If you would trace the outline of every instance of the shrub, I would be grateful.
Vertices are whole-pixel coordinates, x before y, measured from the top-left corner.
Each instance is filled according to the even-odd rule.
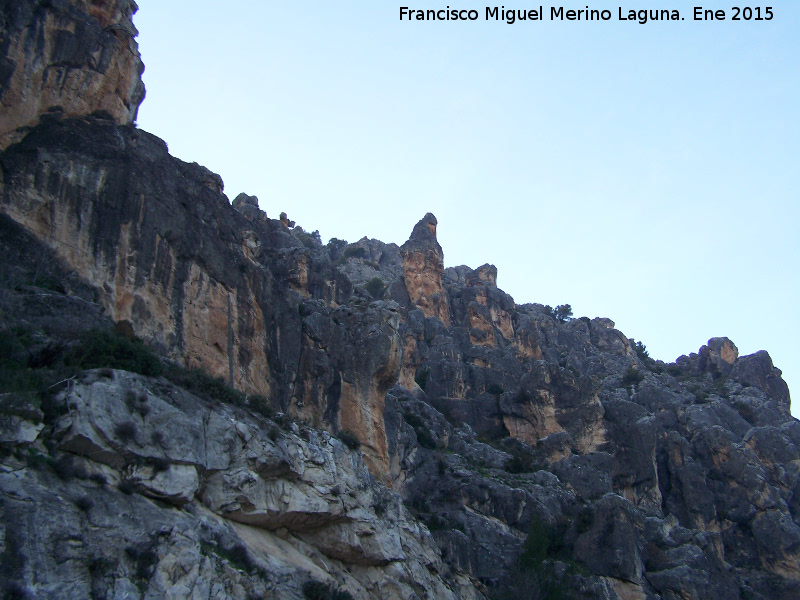
[[[644,375],[634,367],[630,367],[623,376],[622,381],[622,386],[633,386],[638,384],[644,379]]]
[[[326,246],[331,260],[340,260],[342,251],[348,244],[346,240],[339,239],[334,237],[329,240]]]
[[[489,394],[496,395],[501,395],[505,392],[502,386],[496,383],[493,383],[488,386],[487,391]]]
[[[524,388],[520,388],[514,398],[514,402],[517,404],[523,404],[527,403],[531,401],[531,398]]]
[[[330,596],[330,589],[328,585],[319,581],[308,581],[303,586],[303,595],[309,600],[327,600]]]
[[[432,450],[436,448],[436,441],[429,429],[425,421],[420,417],[412,413],[404,413],[403,418],[413,428],[420,446],[427,449]]]
[[[563,585],[548,568],[545,560],[553,555],[553,531],[534,516],[531,522],[529,533],[526,539],[516,568],[511,574],[507,582],[492,597],[504,600],[555,600],[563,598],[567,595]]]
[[[353,600],[352,595],[345,590],[335,589],[332,585],[317,581],[310,580],[305,583],[302,588],[304,596],[309,600]]]
[[[127,495],[132,495],[135,491],[135,485],[133,481],[129,479],[121,479],[117,487],[120,492]]]
[[[383,297],[386,287],[380,277],[374,277],[363,286],[365,290],[371,294],[375,299],[379,299]]]
[[[146,459],[146,464],[152,467],[154,475],[168,470],[170,466],[170,462],[167,458],[163,457],[150,457]]]
[[[418,442],[420,446],[426,449],[433,450],[437,448],[436,440],[427,428],[415,428],[415,432]]]
[[[556,307],[554,312],[554,316],[558,321],[562,323],[568,321],[572,317],[573,313],[570,304],[563,304]]]
[[[110,560],[104,557],[97,557],[91,559],[87,564],[87,569],[92,577],[102,576],[110,571],[114,569],[114,563]]]
[[[126,421],[116,425],[114,429],[115,435],[124,443],[128,443],[135,440],[135,438],[137,431],[136,425],[131,421]]]
[[[4,600],[26,600],[30,598],[26,588],[16,581],[7,582]]]
[[[35,402],[49,396],[56,384],[67,379],[75,374],[75,369],[67,367],[63,364],[63,349],[59,346],[48,346],[35,352],[31,351],[35,337],[32,331],[24,327],[0,329],[0,393],[13,392],[21,393],[38,392],[38,397],[31,394],[26,397]]]
[[[343,442],[347,447],[353,450],[360,448],[361,444],[360,440],[358,438],[352,431],[346,429],[339,431],[338,436],[339,440]]]
[[[133,372],[148,376],[158,376],[162,373],[163,367],[158,357],[149,350],[141,340],[111,331],[106,331],[94,329],[84,334],[80,344],[69,353],[65,359],[65,363],[82,369],[105,368],[119,369]]]
[[[197,395],[207,399],[240,406],[244,406],[247,396],[227,385],[222,378],[212,376],[200,369],[192,369],[188,370],[176,365],[172,365],[167,369],[165,376],[177,385]]]
[[[272,418],[274,413],[271,407],[270,399],[265,396],[260,394],[252,394],[247,397],[247,403],[249,408],[254,411],[268,418]]]
[[[107,478],[101,473],[93,473],[88,477],[91,481],[99,485],[107,485]]]
[[[280,427],[284,429],[290,427],[293,421],[286,413],[280,413],[274,417],[274,422]]]
[[[523,546],[522,552],[519,558],[519,566],[524,570],[530,570],[536,568],[547,558],[551,543],[551,533],[549,527],[534,516],[531,521],[529,532]]]
[[[757,425],[758,417],[755,411],[752,406],[744,402],[733,402],[733,408],[738,412],[740,416],[752,425]]]
[[[666,369],[668,374],[676,377],[682,374],[682,369],[679,364],[672,363],[667,365]]]
[[[651,357],[644,344],[638,341],[634,345],[634,349],[640,359],[649,370],[659,372],[663,372],[663,367],[659,367],[656,361]]]
[[[250,555],[245,545],[241,543],[237,543],[222,553],[231,563],[242,571],[253,572],[258,567]]]
[[[315,231],[311,233],[303,231],[295,231],[294,234],[301,242],[306,248],[314,248],[322,245],[320,236],[319,231]]]
[[[374,498],[373,510],[378,517],[382,516],[386,513],[387,507],[387,500],[383,497]]]
[[[84,512],[88,512],[93,506],[93,501],[88,497],[84,496],[77,499],[74,503],[77,508]]]
[[[78,474],[73,458],[67,455],[62,455],[56,460],[50,462],[55,473],[62,481],[70,481],[75,478]]]
[[[136,403],[137,397],[136,393],[131,390],[127,390],[124,395],[124,401],[129,411],[129,412],[133,412],[136,408]]]
[[[509,451],[511,457],[504,463],[504,470],[511,474],[530,473],[535,472],[542,469],[545,466],[530,453],[524,450],[520,446],[516,446]]]
[[[345,259],[352,258],[363,258],[366,254],[366,250],[362,247],[353,245],[348,247],[343,251],[343,256]]]
[[[131,558],[135,565],[135,573],[137,578],[144,581],[148,580],[151,576],[159,560],[155,548],[151,545],[137,546],[129,546],[125,548],[125,553]]]

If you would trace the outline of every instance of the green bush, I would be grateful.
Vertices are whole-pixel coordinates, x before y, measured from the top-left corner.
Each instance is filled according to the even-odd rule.
[[[556,306],[554,313],[554,317],[560,322],[566,322],[572,317],[573,313],[570,304],[564,304]]]
[[[343,251],[343,256],[345,259],[354,258],[362,258],[366,256],[366,250],[362,247],[353,245],[348,247]]]
[[[222,378],[212,376],[200,369],[192,369],[188,370],[176,365],[171,365],[165,373],[166,377],[175,384],[197,395],[208,399],[239,406],[245,406],[246,395],[227,385]]]
[[[348,244],[346,240],[342,240],[337,238],[331,238],[326,245],[326,249],[331,260],[335,261],[339,264],[344,264],[344,258],[342,254],[344,248],[346,248]]]
[[[538,518],[534,516],[531,521],[529,532],[524,543],[522,551],[518,563],[523,570],[528,570],[536,568],[547,558],[551,543],[551,535],[550,528]]]
[[[530,452],[523,450],[520,446],[516,446],[508,451],[512,456],[504,462],[504,470],[510,474],[530,473],[542,470],[545,466],[541,461],[536,459]]]
[[[543,311],[544,313],[562,323],[567,321],[571,318],[573,313],[570,304],[564,304],[562,305],[558,305],[555,309],[549,305],[545,305]]]
[[[104,367],[123,370],[137,373],[147,376],[160,376],[163,370],[162,364],[158,357],[149,350],[141,340],[110,331],[94,329],[84,334],[79,345],[71,350],[64,359],[65,364],[82,369],[91,369]]]
[[[487,391],[489,394],[496,395],[501,395],[505,392],[502,386],[496,383],[493,383],[488,386]]]
[[[313,248],[318,247],[322,245],[320,236],[319,231],[315,231],[311,233],[303,231],[294,231],[294,234],[301,242],[306,248]]]
[[[380,277],[374,277],[368,282],[363,286],[365,290],[371,294],[375,299],[379,299],[383,297],[386,287]]]
[[[137,429],[135,424],[131,421],[126,421],[116,425],[114,431],[116,436],[124,443],[129,443],[135,440]]]
[[[745,402],[737,401],[732,404],[733,408],[737,411],[742,418],[752,425],[757,424],[758,420],[758,416],[756,412],[753,407]]]
[[[622,381],[622,386],[631,386],[636,385],[641,382],[644,378],[644,374],[634,367],[630,367],[623,376]]]
[[[428,429],[424,428],[415,429],[416,438],[421,447],[427,449],[432,450],[436,449],[437,445],[435,439]]]
[[[332,585],[317,581],[306,581],[303,587],[303,593],[306,599],[311,600],[353,600],[352,595],[345,590],[335,589]]]
[[[81,496],[74,501],[75,506],[84,512],[87,512],[93,507],[94,503],[92,499],[87,496]]]
[[[497,600],[558,600],[567,596],[564,586],[556,577],[545,561],[553,556],[553,530],[537,518],[533,517],[527,537],[525,541],[516,568],[511,572],[507,581],[492,597]]]
[[[274,412],[272,409],[270,399],[260,394],[252,394],[247,396],[247,404],[250,409],[268,418],[272,418]]]
[[[412,413],[403,413],[404,420],[414,429],[419,445],[424,448],[431,450],[435,449],[437,445],[435,439],[424,420],[420,417]]]
[[[135,577],[141,581],[148,581],[152,575],[159,560],[154,542],[140,544],[137,546],[129,546],[125,548],[125,554],[131,559],[135,566]]]
[[[45,351],[36,356],[30,354],[29,349],[33,343],[33,335],[28,329],[20,327],[0,331],[0,393],[13,392],[21,393],[34,392],[44,392],[57,382],[74,375],[76,369],[66,368],[62,362],[62,349],[48,347]],[[39,401],[38,394],[24,395],[36,405]]]

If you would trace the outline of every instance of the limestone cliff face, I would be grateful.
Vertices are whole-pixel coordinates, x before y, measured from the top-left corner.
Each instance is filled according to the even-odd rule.
[[[20,430],[0,429],[5,449],[24,444],[28,459],[5,455],[0,472],[0,531],[4,540],[1,590],[51,599],[123,596],[134,598],[307,598],[314,589],[358,600],[374,598],[416,598],[416,590],[423,589],[432,597],[448,600],[480,598],[466,576],[446,573],[440,554],[430,534],[414,520],[397,495],[373,480],[358,454],[328,434],[294,424],[283,427],[232,407],[213,405],[174,386],[121,371],[91,371],[62,391],[55,401],[72,407],[45,426],[42,411],[1,394],[0,407],[16,401]],[[44,439],[54,442],[65,457],[51,469],[46,466]]]
[[[283,224],[259,214],[233,208],[223,194],[220,178],[204,168],[169,157],[164,142],[146,133],[99,118],[66,119],[50,115],[22,141],[3,153],[2,211],[50,246],[76,273],[95,286],[97,300],[115,322],[129,322],[134,332],[166,355],[188,367],[199,367],[232,383],[238,389],[267,396],[279,407],[320,426],[352,430],[363,441],[365,453],[376,474],[385,473],[388,460],[382,421],[383,397],[395,380],[401,355],[396,307],[376,309],[359,299],[346,308],[339,306],[351,298],[353,286],[333,267],[323,247],[307,247]]]
[[[138,57],[129,24],[132,2],[5,2],[0,70],[5,148],[0,154],[0,371],[0,506],[3,523],[26,523],[4,529],[0,581],[6,593],[64,597],[234,597],[301,598],[301,582],[316,580],[329,596],[339,588],[355,598],[460,598],[545,596],[553,585],[579,600],[797,598],[800,592],[800,426],[790,415],[790,392],[766,351],[741,357],[732,341],[721,337],[670,364],[654,361],[607,318],[557,320],[548,306],[517,303],[498,287],[493,265],[445,267],[432,213],[424,216],[401,247],[371,239],[323,244],[288,218],[270,219],[247,194],[228,202],[219,175],[170,156],[163,141],[129,125],[137,103]],[[258,417],[246,409],[195,396],[167,381],[102,370],[78,373],[40,390],[35,375],[67,356],[85,329],[114,327],[141,338],[164,359],[204,370],[263,402],[276,419]],[[518,571],[518,559],[529,531],[548,554],[533,573]],[[61,461],[76,461],[86,478],[57,480]],[[66,497],[75,505],[66,524],[54,519]],[[347,451],[331,434],[361,445],[359,453]]]
[[[49,2],[39,0],[3,1],[0,16],[0,150],[21,137],[24,128],[36,124],[41,115],[54,109],[70,116],[81,116],[101,111],[120,124],[132,124],[145,93],[141,78],[143,68],[135,38],[136,33],[131,18],[137,7],[133,0],[109,0],[97,1],[77,0]]]
[[[219,178],[200,166],[184,164],[169,157],[164,143],[151,135],[95,118],[66,122],[53,115],[4,156],[3,211],[51,246],[66,263],[97,288],[97,298],[114,321],[130,321],[135,333],[189,367],[203,367],[216,376],[232,378],[235,385],[268,393],[271,385],[264,353],[264,280],[255,269],[246,277],[239,247],[243,227],[220,192]]]

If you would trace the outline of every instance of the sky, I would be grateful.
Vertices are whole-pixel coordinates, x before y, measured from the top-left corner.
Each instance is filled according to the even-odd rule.
[[[138,126],[166,140],[174,157],[204,165],[222,176],[229,200],[242,192],[258,196],[260,206],[273,219],[283,211],[306,230],[354,242],[365,236],[402,245],[425,212],[435,213],[446,266],[495,264],[499,285],[519,303],[571,304],[575,316],[610,317],[624,334],[644,343],[652,357],[668,361],[697,350],[711,337],[728,336],[743,355],[766,349],[796,397],[792,414],[800,415],[800,152],[800,2],[772,1],[772,20],[734,20],[733,3],[709,1],[702,8],[724,12],[725,19],[693,20],[693,2],[638,2],[633,7],[679,10],[679,21],[626,19],[630,7],[612,3],[499,5],[509,9],[543,9],[543,20],[509,22],[485,18],[487,5],[469,1],[412,5],[408,9],[477,9],[477,21],[400,21],[400,4],[382,1],[138,0],[136,24],[147,93],[138,115]],[[609,20],[550,20],[552,7],[609,10]]]

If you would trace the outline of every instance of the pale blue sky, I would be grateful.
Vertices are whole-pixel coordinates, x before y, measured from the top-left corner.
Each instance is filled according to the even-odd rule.
[[[609,316],[625,334],[645,343],[652,356],[670,361],[717,336],[729,336],[744,355],[766,348],[793,391],[800,389],[800,319],[797,313],[800,263],[800,2],[773,2],[774,20],[732,22],[731,3],[713,1],[702,6],[727,11],[726,22],[693,22],[690,1],[636,3],[680,10],[686,21],[639,23],[617,21],[618,4],[588,4],[613,13],[608,22],[485,22],[485,4],[450,2],[451,8],[477,8],[482,16],[477,22],[399,22],[399,4],[380,1],[228,1],[138,0],[137,25],[148,94],[139,112],[139,126],[166,139],[174,156],[203,164],[224,177],[226,195],[255,194],[271,218],[284,211],[307,230],[352,241],[367,236],[401,244],[426,211],[437,215],[446,266],[496,264],[499,286],[520,302],[571,303],[576,316]],[[446,3],[413,4],[411,8],[445,8]],[[507,8],[532,8],[540,4],[518,3]]]

